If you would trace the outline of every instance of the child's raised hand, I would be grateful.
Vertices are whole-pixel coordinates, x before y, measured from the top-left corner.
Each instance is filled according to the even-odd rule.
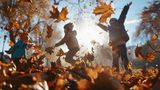
[[[129,6],[133,3],[131,2],[127,4]]]

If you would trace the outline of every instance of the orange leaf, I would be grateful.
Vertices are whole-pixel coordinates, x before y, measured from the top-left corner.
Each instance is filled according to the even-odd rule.
[[[112,9],[111,3],[107,5],[106,3],[100,2],[100,6],[98,6],[94,9],[93,13],[96,15],[100,15],[101,14],[102,15],[99,20],[101,22],[106,22],[107,18],[109,18],[114,12],[113,7]]]
[[[67,7],[64,7],[60,13],[58,19],[55,21],[58,22],[62,20],[64,21],[68,19],[67,17],[68,11]]]
[[[105,13],[100,17],[99,21],[102,22],[106,22],[107,18],[110,17],[113,12],[110,10],[109,11]]]
[[[13,22],[12,24],[13,26],[12,27],[16,29],[19,29],[20,27],[18,23],[17,22]]]
[[[151,37],[151,41],[156,41],[158,39],[158,35],[156,34],[155,34]]]

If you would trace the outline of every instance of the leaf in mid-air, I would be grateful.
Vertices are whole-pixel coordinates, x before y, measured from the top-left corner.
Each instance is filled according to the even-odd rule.
[[[57,52],[56,56],[60,56],[58,57],[65,55],[64,51],[61,49]]]
[[[50,18],[57,19],[59,16],[59,12],[57,7],[53,6],[52,7],[53,11],[50,11],[51,16],[50,17]]]
[[[98,20],[101,22],[106,22],[106,21],[114,12],[113,7],[112,9],[111,3],[107,4],[103,2],[100,2],[100,5],[95,8],[93,12],[95,15],[101,15],[100,19]]]
[[[68,19],[67,17],[68,11],[67,7],[64,7],[60,13],[58,19],[55,21],[58,22],[63,20],[64,21]]]
[[[59,9],[58,8],[54,6],[52,6],[53,10],[54,11],[50,11],[51,16],[49,17],[55,19],[56,21],[54,22],[57,22],[64,21],[68,19],[67,17],[68,11],[67,7],[62,8],[61,12],[57,10]]]

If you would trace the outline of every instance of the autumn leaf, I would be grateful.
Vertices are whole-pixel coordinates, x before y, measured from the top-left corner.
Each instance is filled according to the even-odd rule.
[[[87,71],[87,75],[91,78],[91,82],[95,83],[94,82],[94,81],[98,76],[98,72],[97,71],[90,68],[87,68],[86,71]]]
[[[135,50],[135,55],[139,60],[140,58],[140,60],[144,58],[144,55],[142,53],[142,48],[137,45],[137,46]]]
[[[106,21],[114,12],[114,11],[111,5],[111,1],[108,5],[106,3],[102,2],[100,2],[100,6],[98,6],[94,9],[93,13],[96,15],[101,15],[100,19],[98,20],[101,22],[106,22]]]
[[[57,7],[53,6],[52,7],[53,11],[50,11],[51,16],[50,17],[50,18],[57,19],[59,16],[59,12]]]
[[[50,11],[51,16],[49,17],[55,19],[56,21],[54,22],[57,22],[64,21],[68,19],[67,17],[68,11],[67,7],[62,8],[61,12],[57,10],[59,9],[58,8],[54,6],[52,6],[53,10],[54,11]]]
[[[47,36],[49,39],[52,35],[53,29],[52,28],[52,24],[51,26],[47,26]]]
[[[64,51],[61,49],[57,52],[56,56],[60,56],[58,57],[65,55]]]
[[[155,58],[155,57],[154,53],[150,52],[148,52],[145,57],[145,58],[148,62],[152,62]]]
[[[60,13],[58,19],[55,21],[58,22],[62,20],[64,21],[68,19],[67,17],[68,11],[67,7],[64,7]]]
[[[156,34],[155,34],[151,37],[151,41],[156,41],[158,39],[158,35]]]
[[[20,28],[19,24],[17,22],[13,22],[12,25],[13,28],[18,29]]]

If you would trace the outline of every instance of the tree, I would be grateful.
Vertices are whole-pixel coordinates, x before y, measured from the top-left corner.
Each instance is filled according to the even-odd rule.
[[[47,19],[47,14],[43,13],[46,12],[47,12],[49,4],[47,0],[33,0],[31,3],[31,0],[3,0],[1,1],[0,2],[4,4],[1,5],[2,9],[1,7],[1,15],[2,17],[7,19],[8,23],[5,27],[6,27],[5,29],[9,32],[10,40],[15,43],[15,38],[18,34],[19,30],[25,31],[25,32],[29,33],[33,31],[34,29],[36,33],[37,32],[39,31],[35,29],[38,29],[38,25],[42,22],[41,19]],[[38,21],[35,25],[32,24],[32,20],[35,18],[35,16]]]
[[[158,37],[160,36],[160,2],[159,0],[155,0],[151,2],[150,3],[149,7],[145,7],[141,14],[141,21],[138,27],[137,26],[136,36],[143,36],[144,39],[144,35],[146,39],[147,39],[144,45],[141,46],[136,48],[135,53],[135,54],[138,58],[140,55],[141,59],[148,61],[150,65],[155,67],[156,63],[159,67],[160,60],[159,62],[160,51],[159,44],[160,46],[160,41]],[[140,40],[142,39],[139,39],[140,37],[137,38]]]
[[[159,0],[155,0],[152,2],[150,2],[150,6],[149,7],[145,7],[141,14],[141,19],[142,19],[140,24],[137,28],[136,35],[138,36],[142,33],[143,33],[144,30],[144,34],[148,35],[149,33],[150,35],[159,34],[160,32],[160,2]]]

